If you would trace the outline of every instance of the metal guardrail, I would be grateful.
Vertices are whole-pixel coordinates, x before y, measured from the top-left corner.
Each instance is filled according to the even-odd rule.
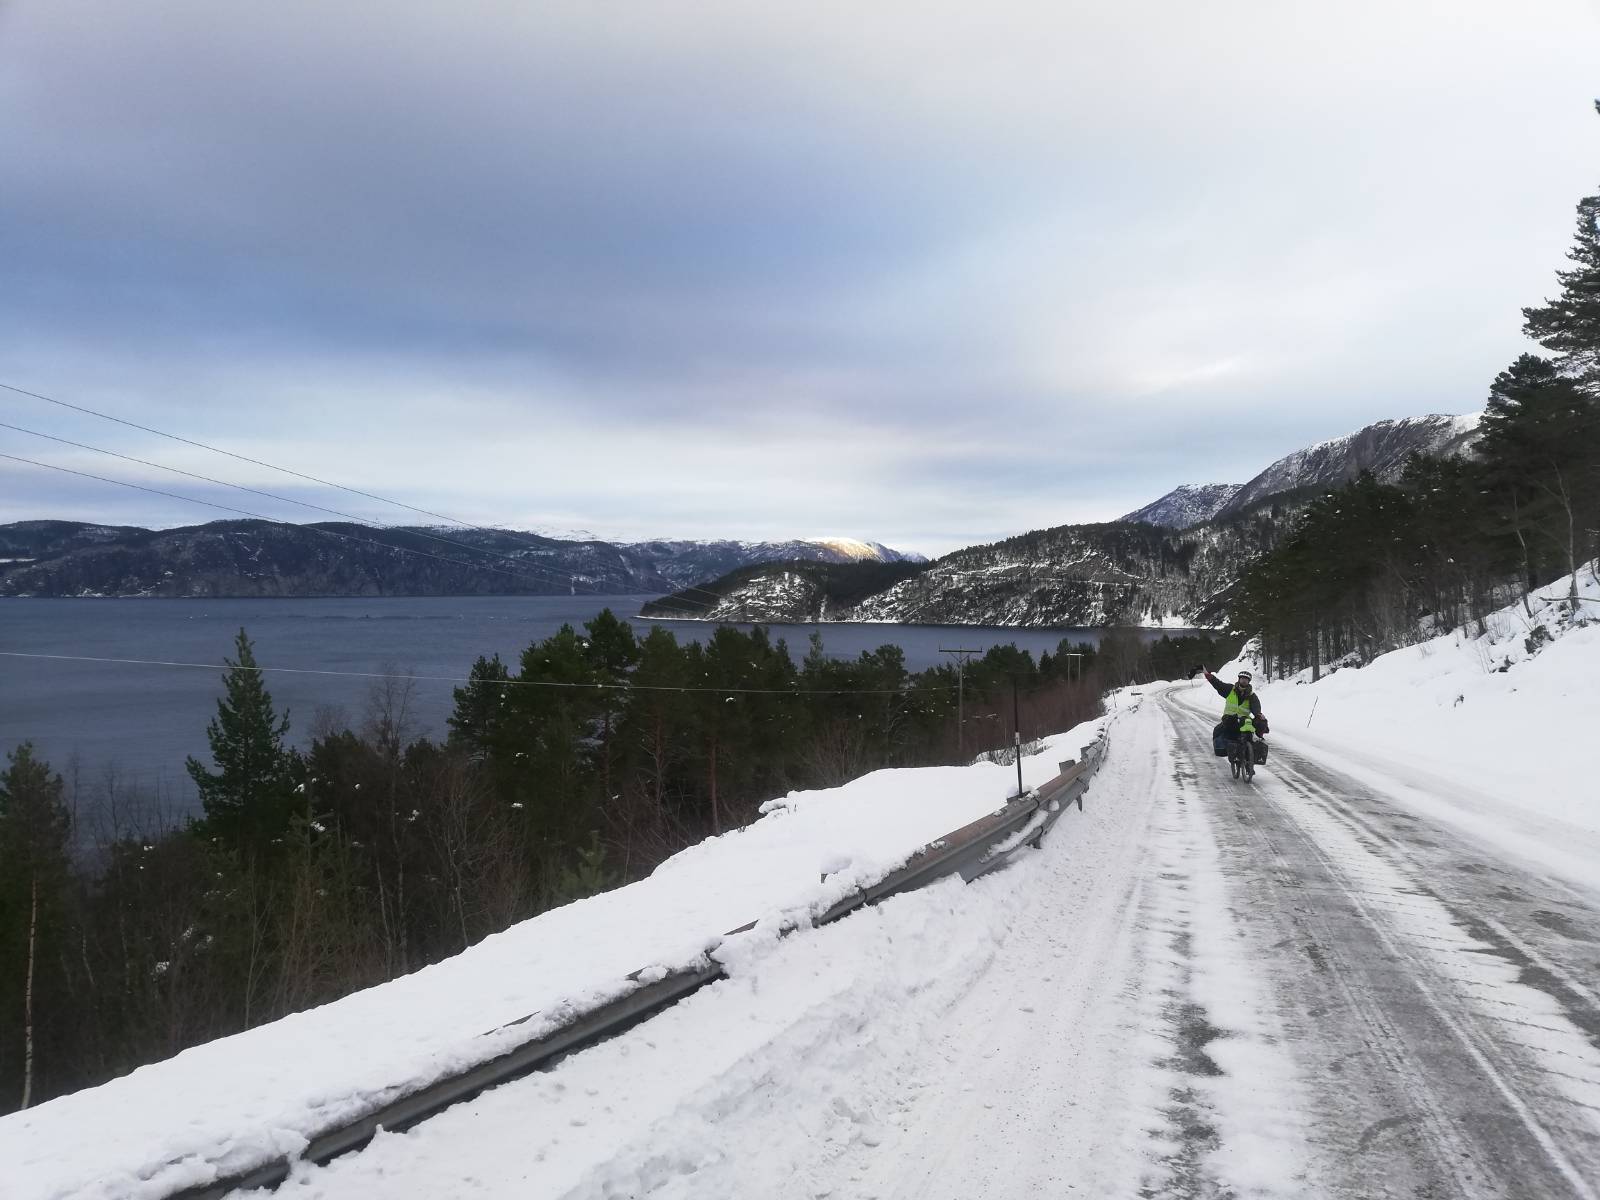
[[[321,1164],[362,1147],[381,1129],[392,1132],[408,1128],[490,1088],[553,1065],[563,1057],[615,1037],[726,974],[712,949],[697,963],[645,982],[638,971],[627,977],[640,985],[618,998],[576,1016],[568,1023],[458,1074],[434,1082],[317,1135],[294,1160]],[[1075,802],[1081,812],[1084,795],[1106,752],[1107,738],[1104,734],[1085,751],[1082,762],[1064,762],[1059,775],[995,811],[920,848],[906,863],[881,880],[837,902],[808,926],[793,925],[780,933],[832,923],[859,909],[957,873],[967,882],[1007,864],[1023,846],[1037,847],[1058,818]],[[292,1160],[284,1157],[217,1178],[211,1183],[170,1193],[168,1200],[217,1200],[235,1189],[277,1187],[288,1175]],[[724,935],[731,938],[754,927],[753,921]],[[507,1027],[530,1021],[537,1013],[507,1023]]]

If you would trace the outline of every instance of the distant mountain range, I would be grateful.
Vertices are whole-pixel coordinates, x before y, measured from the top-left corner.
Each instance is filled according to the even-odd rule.
[[[659,540],[630,543],[560,539],[512,531],[324,523],[298,526],[249,519],[162,530],[56,521],[26,521],[0,527],[0,596],[346,596],[480,594],[650,594],[662,597],[644,607],[647,616],[755,622],[861,621],[1036,626],[1216,624],[1225,614],[1227,593],[1247,564],[1282,538],[1308,500],[1365,469],[1393,480],[1411,454],[1465,454],[1474,441],[1478,417],[1434,416],[1385,421],[1287,455],[1244,484],[1185,485],[1113,523],[1056,526],[953,552],[932,562],[871,542],[837,537],[771,542]]]
[[[1112,624],[1171,626],[1218,624],[1225,616],[1227,593],[1250,561],[1277,543],[1309,500],[1366,469],[1386,480],[1397,478],[1410,455],[1464,454],[1474,441],[1478,418],[1436,415],[1381,422],[1283,457],[1245,484],[1184,485],[1114,523],[1059,526],[953,552],[922,566],[903,566],[892,574],[846,565],[765,564],[647,604],[643,615],[740,621],[861,621],[1036,626],[1092,626]]]
[[[150,596],[179,597],[346,596],[482,594],[660,594],[757,563],[803,560],[834,564],[921,562],[921,556],[902,554],[876,543],[837,538],[765,542],[666,540],[632,543],[563,540],[515,531],[418,527],[374,527],[338,522],[295,525],[256,520],[233,520],[162,530],[60,521],[26,521],[0,526],[0,596]]]

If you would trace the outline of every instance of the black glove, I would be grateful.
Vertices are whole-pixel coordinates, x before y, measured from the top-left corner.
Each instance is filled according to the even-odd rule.
[[[1190,671],[1187,678],[1191,679],[1202,672],[1205,669],[1200,665],[1195,665]]]

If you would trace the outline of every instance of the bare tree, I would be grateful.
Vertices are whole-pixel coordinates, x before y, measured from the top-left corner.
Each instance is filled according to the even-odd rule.
[[[409,908],[407,892],[405,828],[412,816],[401,812],[402,753],[413,734],[412,711],[415,689],[412,673],[390,662],[383,665],[381,678],[370,688],[367,704],[366,737],[379,753],[384,769],[385,829],[388,855],[387,872],[381,855],[377,866],[380,910],[387,956],[387,976],[392,978],[410,971]]]

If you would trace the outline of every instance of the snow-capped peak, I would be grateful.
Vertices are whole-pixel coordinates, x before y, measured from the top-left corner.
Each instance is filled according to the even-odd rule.
[[[921,556],[906,554],[893,550],[879,543],[862,541],[858,539],[834,536],[805,538],[800,540],[831,551],[849,561],[919,561]]]

